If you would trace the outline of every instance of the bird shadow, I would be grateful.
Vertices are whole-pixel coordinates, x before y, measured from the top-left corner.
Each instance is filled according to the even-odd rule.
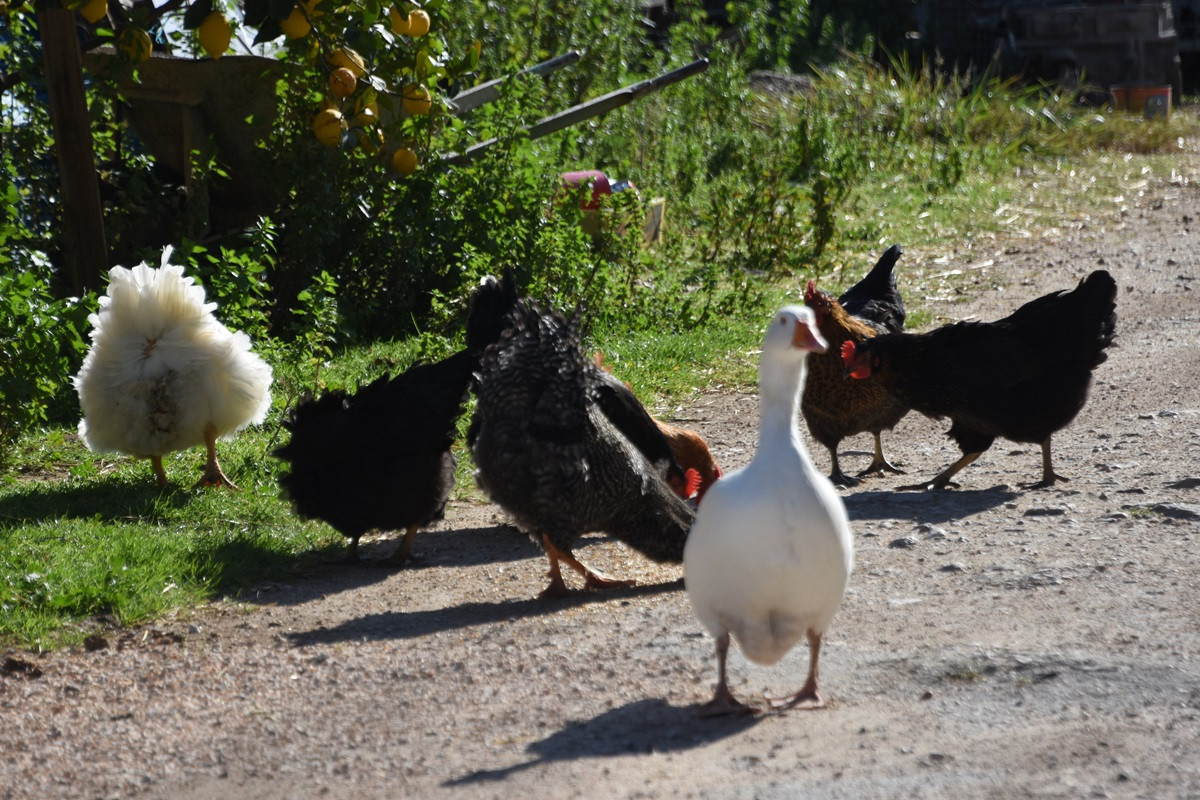
[[[943,523],[981,513],[1011,501],[1019,495],[1009,486],[1001,484],[987,489],[975,490],[935,490],[915,492],[902,492],[878,490],[861,492],[842,497],[851,520],[885,519],[909,519],[918,523]]]
[[[238,597],[242,602],[280,606],[302,605],[315,599],[358,589],[413,571],[432,568],[450,568],[519,561],[538,557],[540,552],[529,537],[513,526],[499,525],[485,528],[471,528],[418,533],[413,544],[413,560],[402,568],[380,563],[394,552],[403,535],[398,533],[373,538],[360,544],[361,562],[349,563],[341,560],[345,550],[339,545],[309,553],[302,557],[290,579],[285,582],[258,582]]]
[[[535,597],[518,600],[469,602],[447,608],[416,611],[402,611],[375,613],[345,621],[333,627],[323,627],[286,634],[294,645],[332,644],[351,641],[407,640],[445,631],[511,621],[523,618],[554,614],[570,608],[580,607],[593,603],[649,596],[682,589],[684,584],[682,578],[669,582],[574,593],[567,598],[551,599]]]
[[[762,716],[741,716],[698,718],[695,706],[676,707],[659,698],[640,700],[605,712],[591,719],[568,722],[564,727],[541,740],[529,744],[524,751],[535,758],[506,767],[478,770],[444,782],[443,786],[452,787],[492,781],[502,781],[515,774],[540,765],[586,758],[608,758],[655,752],[678,752],[704,746],[746,731],[762,720]]]
[[[517,561],[540,556],[542,552],[528,535],[513,525],[501,524],[490,527],[451,529],[418,533],[414,541],[414,553],[417,557],[415,568],[428,566],[447,567],[463,567]]]

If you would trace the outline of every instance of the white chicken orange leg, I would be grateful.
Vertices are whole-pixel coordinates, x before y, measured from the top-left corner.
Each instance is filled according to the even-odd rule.
[[[163,464],[162,455],[154,455],[150,457],[157,484],[161,487],[165,487],[169,483]]]
[[[216,427],[209,423],[204,430],[204,439],[207,452],[207,457],[204,472],[193,488],[198,488],[208,486],[225,486],[235,490],[239,488],[224,474],[219,465],[216,452]]]

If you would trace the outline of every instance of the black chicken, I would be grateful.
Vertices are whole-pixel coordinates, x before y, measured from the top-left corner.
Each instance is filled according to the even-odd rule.
[[[285,425],[292,434],[290,442],[273,454],[290,463],[291,471],[281,476],[279,481],[301,517],[322,519],[351,540],[347,561],[358,562],[358,539],[371,529],[406,531],[394,554],[378,563],[399,567],[409,560],[416,531],[440,518],[453,483],[455,460],[450,450],[469,384],[478,368],[482,349],[499,337],[517,295],[511,274],[501,281],[486,277],[474,293],[467,325],[467,348],[437,363],[415,365],[396,377],[382,376],[354,393],[332,392],[297,407]]]
[[[632,584],[601,576],[575,559],[569,550],[578,538],[588,531],[607,533],[656,561],[679,562],[694,512],[665,482],[672,463],[669,446],[645,445],[656,428],[644,409],[628,407],[632,394],[617,401],[615,382],[582,355],[576,323],[523,301],[512,315],[512,327],[483,356],[479,376],[478,400],[468,436],[479,484],[545,551],[550,563],[550,583],[541,596],[554,597],[569,593],[559,568],[562,561],[585,577],[587,589]],[[649,455],[638,449],[638,441],[650,450]]]
[[[807,358],[808,377],[802,398],[801,410],[813,438],[828,449],[831,462],[830,481],[845,487],[859,482],[841,471],[837,448],[843,438],[867,431],[874,436],[874,459],[859,476],[885,471],[903,473],[888,461],[883,452],[880,432],[893,428],[908,411],[908,407],[876,383],[847,381],[839,354],[842,343],[848,341],[860,342],[881,333],[896,333],[902,330],[906,314],[893,271],[894,266],[903,251],[899,245],[893,245],[882,255],[869,273],[837,300],[820,291],[810,282],[805,295],[805,303],[814,312],[820,332],[830,347],[823,353],[810,353]]]
[[[870,272],[838,298],[838,302],[847,313],[868,323],[879,333],[897,333],[903,330],[906,313],[894,273],[894,267],[904,250],[899,244],[893,244],[880,257]]]
[[[1046,487],[1065,479],[1052,471],[1051,435],[1072,421],[1086,401],[1093,370],[1108,358],[1104,350],[1114,342],[1116,283],[1105,270],[1088,274],[1074,290],[1054,292],[1027,303],[1006,318],[993,322],[959,322],[922,334],[885,334],[861,342],[847,341],[841,346],[844,365],[854,379],[873,379],[908,406],[932,418],[949,417],[953,423],[947,434],[959,444],[964,456],[929,481],[899,489],[945,488],[957,472],[980,456],[998,437],[1042,445],[1043,479],[1026,488]]]

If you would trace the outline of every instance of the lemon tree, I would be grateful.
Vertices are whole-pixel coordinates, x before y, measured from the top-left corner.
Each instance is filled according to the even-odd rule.
[[[108,0],[61,0],[74,10],[102,36],[112,36],[123,59],[135,68],[149,58],[154,47],[150,32],[169,41],[167,51],[177,52],[181,26],[197,54],[219,59],[237,42],[260,45],[298,67],[297,77],[289,88],[309,97],[312,136],[324,146],[339,149],[348,158],[371,158],[379,168],[409,174],[395,166],[394,153],[405,151],[402,161],[408,172],[434,160],[440,135],[461,126],[450,113],[445,101],[449,85],[465,86],[478,66],[482,45],[477,40],[456,54],[447,45],[447,33],[453,31],[452,6],[445,0],[221,0],[179,0],[157,6],[137,4],[110,18]],[[182,23],[172,25],[163,17],[174,17]],[[336,120],[325,112],[337,111]]]
[[[463,84],[478,66],[482,45],[477,41],[455,55],[446,45],[449,6],[445,0],[392,0],[366,0],[349,4],[341,0],[250,0],[224,6],[220,0],[190,0],[183,12],[183,28],[196,31],[202,49],[216,59],[228,47],[227,28],[230,21],[246,33],[253,29],[253,44],[277,42],[279,58],[298,64],[308,75],[306,92],[311,96],[314,137],[324,145],[342,149],[347,158],[373,158],[381,168],[396,167],[391,155],[401,150],[414,153],[414,158],[403,157],[405,167],[429,161],[428,154],[437,150],[438,133],[457,124],[445,105],[446,87],[452,83]],[[330,110],[339,112],[335,125],[324,112]]]

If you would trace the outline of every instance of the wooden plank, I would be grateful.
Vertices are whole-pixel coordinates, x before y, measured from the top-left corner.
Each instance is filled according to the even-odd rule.
[[[461,114],[495,100],[499,97],[499,85],[515,76],[528,75],[543,76],[576,62],[581,58],[578,51],[571,51],[517,72],[514,76],[507,76],[491,80],[462,92],[447,101],[453,113]]]
[[[709,62],[706,58],[696,60],[671,72],[624,87],[541,120],[528,128],[530,139],[535,139],[615,109],[707,69]],[[471,162],[496,143],[497,139],[493,138],[472,146],[462,153],[449,153],[442,160],[454,165],[463,165]]]
[[[67,282],[74,294],[101,289],[107,269],[107,254],[97,171],[82,75],[81,57],[75,25],[75,12],[63,8],[46,5],[39,13],[39,26],[62,195]]]

